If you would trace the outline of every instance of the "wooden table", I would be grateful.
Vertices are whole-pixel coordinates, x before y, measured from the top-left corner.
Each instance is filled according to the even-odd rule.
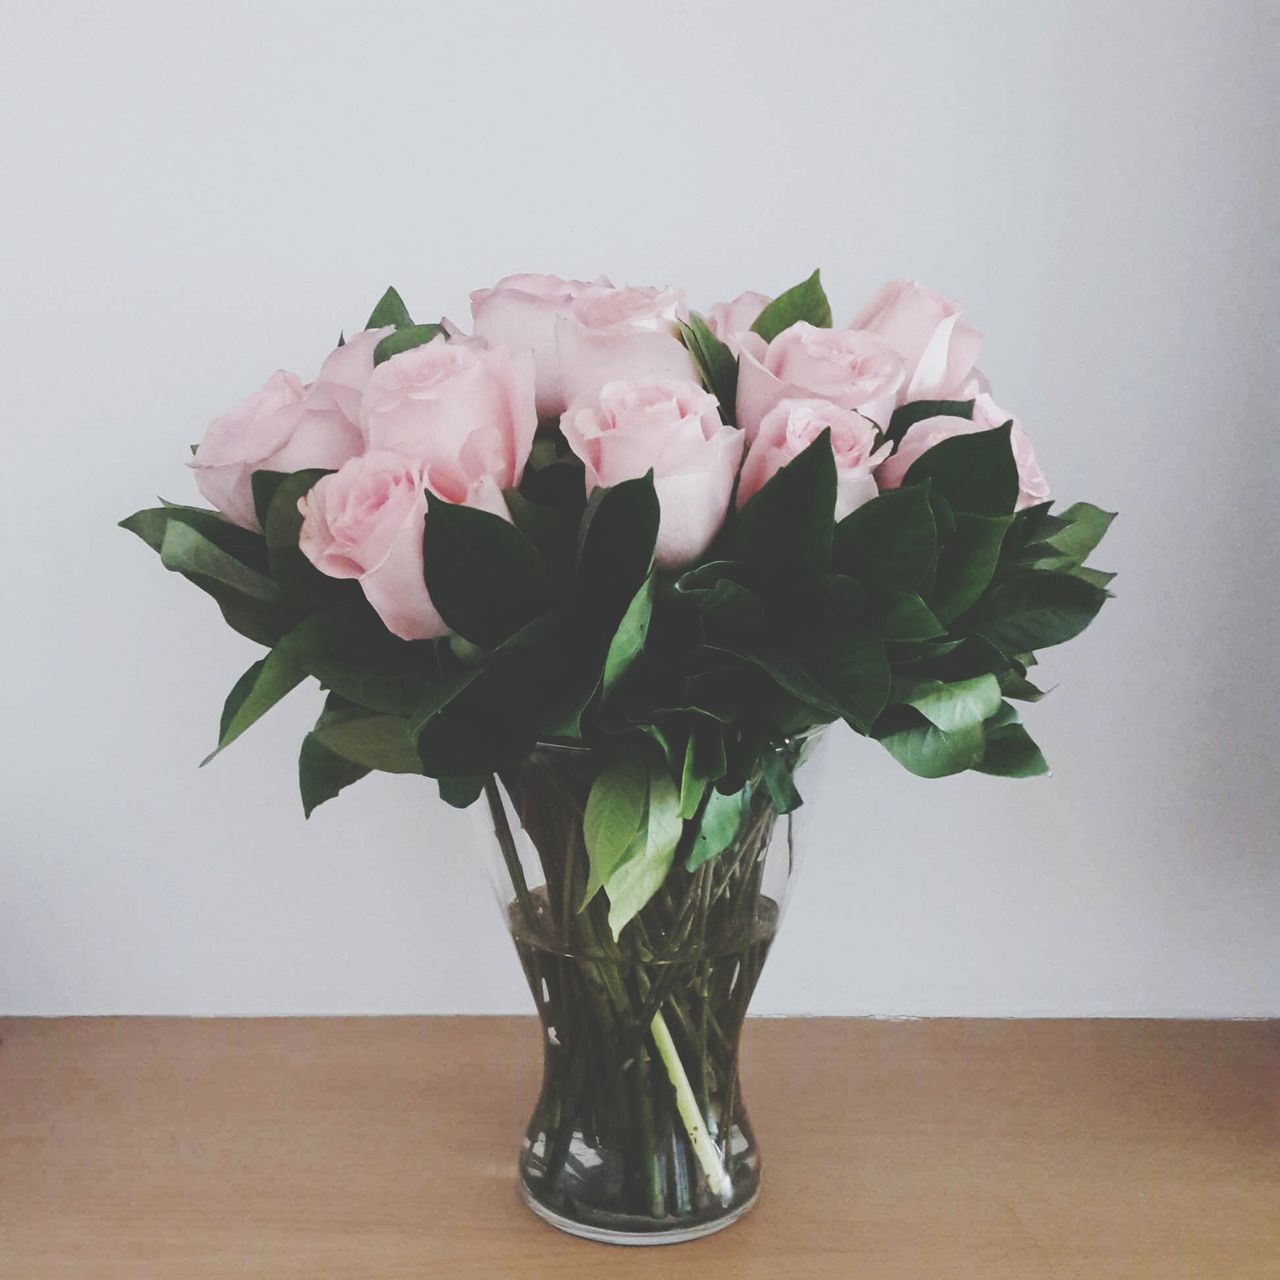
[[[566,1238],[533,1218],[515,1197],[514,1157],[539,1074],[536,1024],[519,1018],[296,1020],[0,1020],[0,1275],[7,1280],[198,1280],[251,1277],[360,1280],[683,1277],[1034,1280],[1280,1278],[1280,1023],[1112,1021],[754,1021],[747,1032],[745,1089],[767,1165],[760,1206],[726,1233],[676,1248],[622,1250]]]

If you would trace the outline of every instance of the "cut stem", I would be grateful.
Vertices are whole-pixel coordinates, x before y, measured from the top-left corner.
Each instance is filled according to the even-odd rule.
[[[693,1151],[713,1193],[727,1204],[732,1197],[732,1185],[719,1150],[710,1135],[699,1109],[695,1095],[661,1011],[655,1013],[650,1025],[654,1041],[674,1090],[677,1110],[691,1141]]]

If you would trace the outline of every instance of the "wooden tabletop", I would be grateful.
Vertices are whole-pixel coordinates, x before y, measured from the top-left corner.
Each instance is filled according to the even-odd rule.
[[[246,1278],[627,1280],[631,1277],[768,1278],[1061,1280],[1264,1280],[1280,1278],[1280,1022],[759,1020],[748,1025],[743,1084],[765,1159],[761,1204],[727,1232],[686,1246],[623,1250],[567,1238],[537,1220],[516,1200],[515,1151],[538,1084],[539,1039],[533,1020],[512,1018],[286,1020],[0,1020],[0,1275],[13,1280],[201,1280]]]

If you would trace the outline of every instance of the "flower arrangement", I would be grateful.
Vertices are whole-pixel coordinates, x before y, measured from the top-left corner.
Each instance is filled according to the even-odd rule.
[[[298,761],[305,813],[373,770],[428,775],[458,807],[486,797],[502,847],[520,956],[559,1053],[526,1152],[526,1188],[549,1215],[582,1208],[582,1184],[564,1185],[575,1141],[635,1147],[639,1154],[612,1183],[605,1224],[714,1218],[737,1194],[733,1134],[746,1132],[736,1095],[736,1030],[772,928],[760,932],[763,866],[776,819],[800,805],[795,772],[817,728],[839,719],[923,778],[972,771],[1021,778],[1047,771],[1013,704],[1043,696],[1029,676],[1038,650],[1074,638],[1102,607],[1111,575],[1084,564],[1113,517],[1084,502],[1055,513],[1027,436],[975,367],[981,339],[953,303],[908,281],[887,284],[846,328],[836,328],[818,273],[773,299],[750,292],[699,315],[675,291],[516,275],[472,295],[472,334],[446,321],[415,324],[396,290],[387,290],[362,331],[339,343],[309,384],[284,371],[209,427],[190,464],[210,509],[164,504],[122,522],[218,604],[227,623],[268,650],[234,685],[223,710],[217,750],[225,748],[299,684],[314,677],[328,694]]]

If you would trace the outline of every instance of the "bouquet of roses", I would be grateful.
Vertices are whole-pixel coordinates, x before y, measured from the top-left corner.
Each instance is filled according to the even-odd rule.
[[[233,687],[222,714],[219,751],[310,676],[328,692],[298,765],[306,812],[374,769],[427,775],[455,806],[488,795],[525,933],[561,929],[581,953],[646,963],[713,926],[757,919],[760,882],[750,876],[775,820],[801,803],[793,774],[816,728],[839,719],[924,778],[970,770],[1021,778],[1047,770],[1014,705],[1043,696],[1029,676],[1039,650],[1075,637],[1101,608],[1110,575],[1084,565],[1112,516],[1084,502],[1052,514],[1048,488],[1020,422],[997,404],[976,365],[981,338],[948,300],[901,280],[884,287],[847,328],[837,328],[817,273],[773,299],[752,292],[698,315],[674,291],[516,275],[472,295],[472,334],[446,321],[416,324],[393,289],[307,383],[284,371],[207,429],[190,466],[213,510],[164,504],[122,522],[217,603],[230,626],[269,649]],[[572,998],[526,957],[538,1001],[597,1006],[596,1029],[663,1051],[716,976],[682,1000],[679,983],[651,975],[623,993],[590,981]],[[707,1099],[731,1081],[702,1044],[702,1120],[681,1116],[707,1187],[719,1186],[705,1141],[728,1128],[732,1103]],[[546,885],[530,889],[513,825],[533,840]],[[603,1132],[609,1117],[601,1083],[590,1123]],[[693,1061],[707,1029],[685,1028]],[[535,782],[542,760],[556,785]]]

